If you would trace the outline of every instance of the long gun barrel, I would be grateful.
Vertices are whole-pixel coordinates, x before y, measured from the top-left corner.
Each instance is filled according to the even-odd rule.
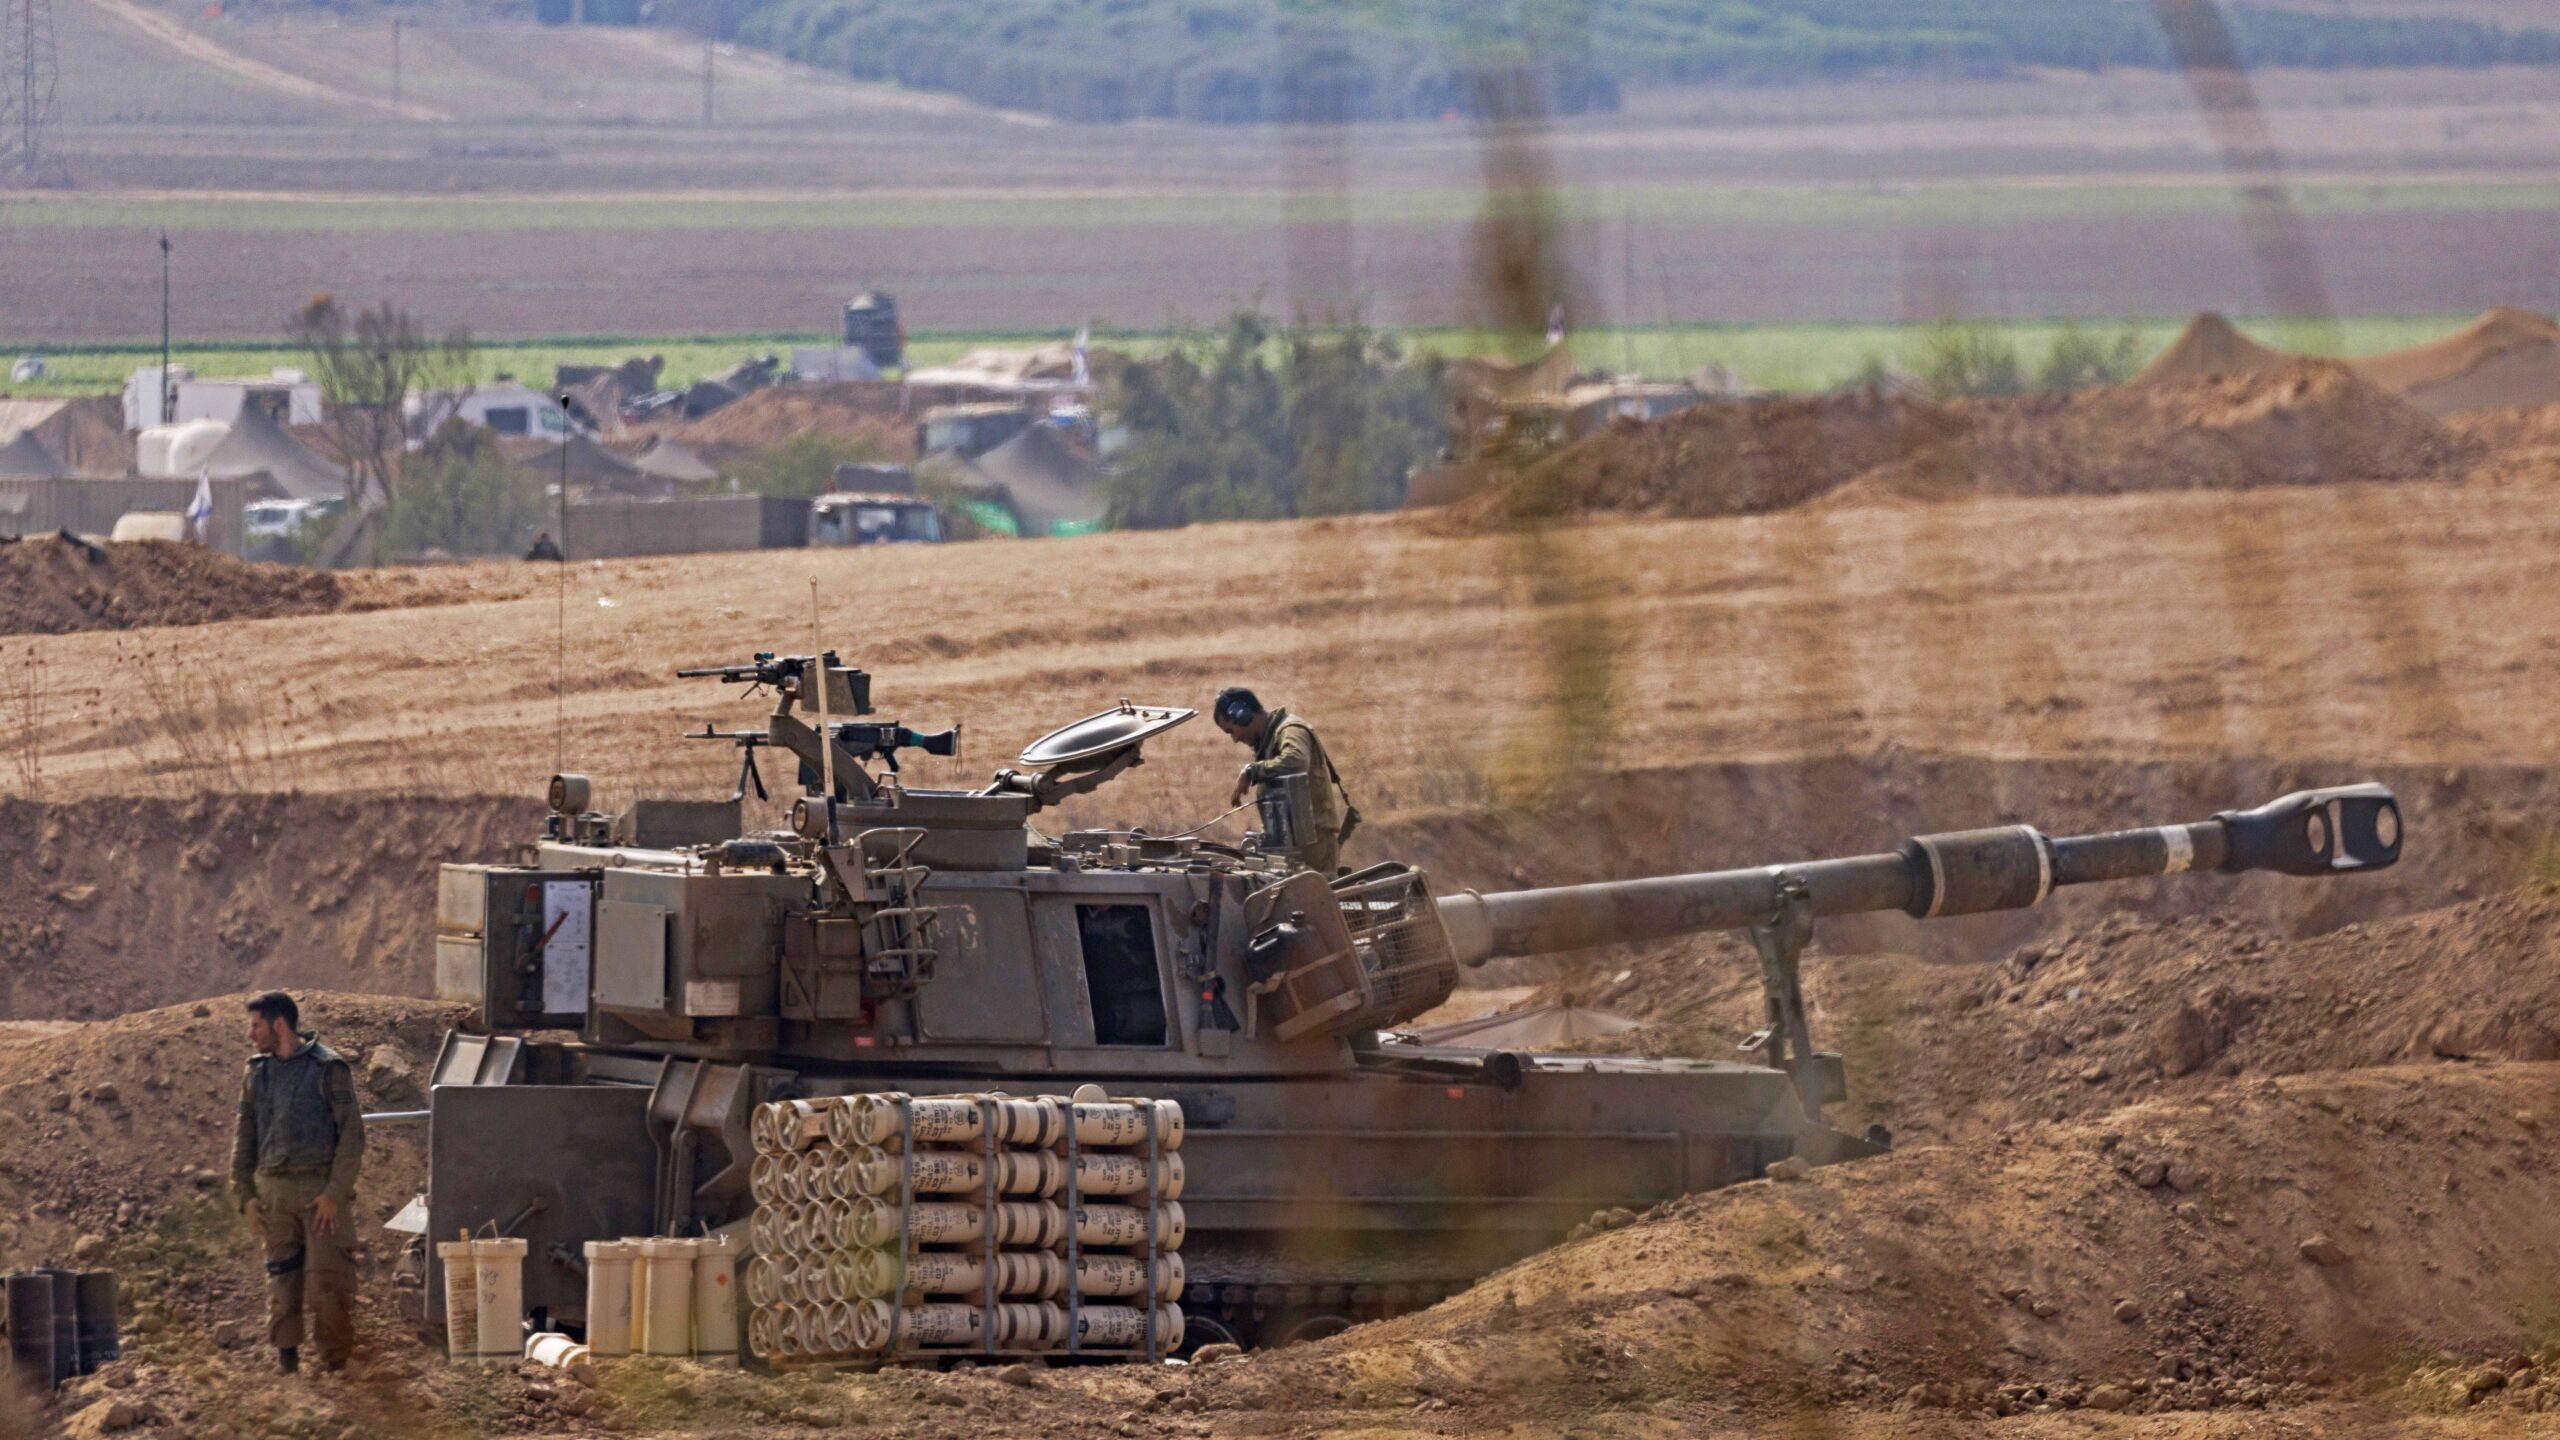
[[[2310,878],[2387,867],[2398,859],[2402,827],[2396,797],[2378,783],[2292,793],[2251,811],[2225,812],[2203,822],[2072,837],[2049,837],[2025,825],[1913,838],[1893,852],[1786,865],[1487,894],[1469,892],[1440,898],[1437,905],[1461,963],[1773,924],[1783,906],[1789,881],[1802,883],[1812,918],[1896,910],[1924,919],[2031,907],[2058,887],[2198,871],[2267,871]]]

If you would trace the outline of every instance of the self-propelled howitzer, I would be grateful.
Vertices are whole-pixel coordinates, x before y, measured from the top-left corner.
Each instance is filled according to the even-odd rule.
[[[2058,886],[2209,870],[2325,875],[2391,864],[2400,848],[2397,806],[2378,785],[2311,792],[2190,825],[2058,839],[2021,827],[1924,837],[1872,856],[1490,895],[1447,891],[1419,869],[1390,861],[1331,878],[1300,870],[1285,851],[1125,829],[1044,830],[1037,816],[1136,767],[1142,746],[1193,712],[1125,704],[1045,736],[977,790],[911,788],[889,762],[900,748],[947,755],[959,736],[870,721],[869,677],[829,656],[763,657],[711,673],[775,692],[765,729],[705,733],[745,750],[737,797],[594,812],[581,778],[556,778],[548,829],[504,864],[447,866],[439,894],[438,985],[476,1013],[447,1043],[434,1072],[429,1192],[406,1226],[439,1237],[486,1225],[527,1240],[526,1301],[558,1326],[581,1322],[583,1241],[734,1225],[751,1212],[749,1115],[763,1101],[872,1092],[1066,1094],[1083,1085],[1178,1101],[1187,1122],[1186,1342],[1287,1340],[1427,1302],[1555,1239],[1590,1214],[1753,1178],[1787,1156],[1821,1164],[1876,1153],[1886,1137],[1843,1133],[1822,1116],[1845,1092],[1839,1057],[1814,1050],[1797,982],[1796,960],[1817,917],[1893,909],[1926,918],[2034,905]],[[1749,931],[1762,956],[1770,1025],[1733,1060],[1681,1060],[1533,1053],[1434,1042],[1412,1025],[1447,999],[1471,962],[1722,929]],[[764,789],[757,748],[793,756],[800,780],[789,829],[743,832],[740,800]],[[435,1320],[441,1286],[415,1291]]]

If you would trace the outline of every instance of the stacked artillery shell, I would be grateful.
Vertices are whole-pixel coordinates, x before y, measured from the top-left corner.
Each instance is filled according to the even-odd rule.
[[[1182,1295],[1186,1277],[1179,1250],[1185,1226],[1179,1201],[1185,1185],[1182,1111],[1173,1101],[1075,1101],[1066,1106],[1072,1157],[1067,1192],[1072,1224],[1069,1331],[1073,1350],[1169,1353],[1181,1344],[1185,1320],[1174,1298]]]
[[[1143,1349],[1153,1301],[1158,1352],[1179,1344],[1180,1309],[1160,1300],[1182,1292],[1182,1111],[1171,1101],[1074,1104],[1055,1098],[876,1094],[768,1103],[752,1116],[750,1249],[742,1284],[750,1307],[745,1338],[755,1354],[784,1363],[922,1353],[1030,1354],[1067,1349]],[[1150,1117],[1155,1128],[1155,1165],[1147,1162]]]

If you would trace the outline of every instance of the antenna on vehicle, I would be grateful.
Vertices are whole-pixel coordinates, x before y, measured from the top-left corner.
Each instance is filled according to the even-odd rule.
[[[819,580],[813,575],[810,579],[812,614],[812,663],[815,673],[818,702],[821,773],[827,820],[827,839],[829,844],[836,843],[836,790],[833,778],[834,731],[831,723],[829,701],[830,679],[826,653],[820,644],[819,600]]]
[[[569,476],[569,394],[564,390],[558,397],[563,419],[557,511],[557,590],[555,642],[555,773],[565,771],[565,632],[568,529],[566,523]]]

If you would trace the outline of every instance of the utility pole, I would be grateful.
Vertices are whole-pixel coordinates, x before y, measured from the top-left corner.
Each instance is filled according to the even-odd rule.
[[[170,274],[170,260],[171,244],[164,229],[159,237],[159,247],[162,257],[163,285],[161,366],[159,374],[160,404],[160,422],[166,425],[174,420],[175,386],[171,375]]]
[[[392,82],[391,97],[395,110],[401,105],[403,88],[401,44],[403,20],[395,16],[391,22],[391,66]]]
[[[58,74],[51,0],[0,0],[0,170],[39,183],[49,174],[43,158],[47,131],[56,120],[55,95]]]
[[[569,501],[570,463],[570,442],[574,435],[574,425],[569,408],[572,396],[564,389],[556,397],[562,416],[557,523],[559,527],[559,542],[565,562],[568,541],[567,508]]]
[[[702,82],[703,87],[702,108],[702,122],[707,128],[715,122],[715,68],[716,34],[706,34],[703,59]]]
[[[29,2],[22,7],[23,33],[19,49],[22,67],[19,92],[25,99],[19,108],[22,129],[20,152],[28,169],[33,170],[38,162],[35,134],[36,108],[34,103],[36,51],[35,39],[37,6]]]

